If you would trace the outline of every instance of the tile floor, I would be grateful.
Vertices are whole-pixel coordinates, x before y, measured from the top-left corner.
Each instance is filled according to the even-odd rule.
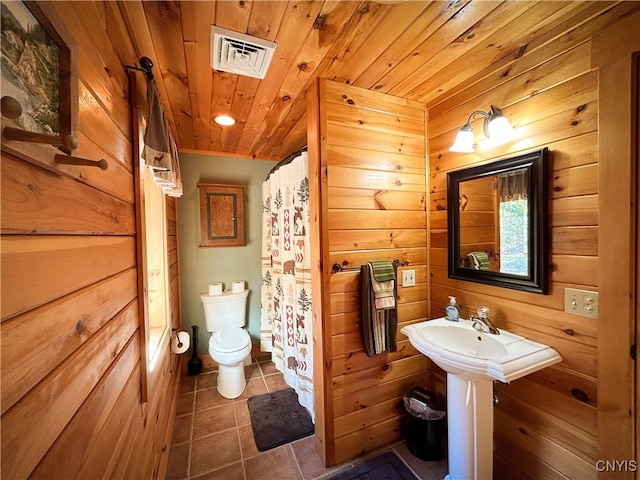
[[[313,435],[264,452],[259,452],[254,442],[247,403],[247,399],[252,396],[287,388],[282,375],[270,360],[262,358],[245,368],[247,387],[242,396],[232,401],[223,397],[216,390],[217,370],[213,367],[196,376],[185,375],[180,379],[179,394],[166,480],[198,479],[203,480],[240,480],[301,479],[310,480],[327,479],[361,461],[364,457],[326,469],[315,451]],[[401,441],[366,455],[373,456],[388,450],[394,451],[421,480],[441,480],[446,472],[446,461],[428,462],[416,458],[407,450],[405,442]]]

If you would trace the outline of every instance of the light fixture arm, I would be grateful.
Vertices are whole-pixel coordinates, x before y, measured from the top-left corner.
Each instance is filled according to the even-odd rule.
[[[472,152],[475,146],[473,143],[473,129],[471,126],[471,121],[482,118],[483,119],[483,131],[486,137],[490,139],[490,124],[494,121],[499,119],[500,121],[495,123],[506,124],[509,129],[508,122],[500,109],[491,105],[488,113],[482,110],[477,110],[471,113],[468,118],[467,121],[460,130],[456,139],[450,150],[465,153]],[[503,143],[507,137],[500,142]]]
[[[489,137],[488,126],[490,122],[494,118],[499,115],[503,115],[501,110],[491,105],[490,107],[490,111],[486,112],[482,110],[477,110],[471,113],[468,118],[467,124],[471,124],[471,121],[476,120],[482,118],[484,119],[483,125],[483,129],[485,136]]]
[[[481,110],[476,110],[469,115],[467,122],[468,123],[479,118],[485,118],[489,117],[490,113],[485,112]]]

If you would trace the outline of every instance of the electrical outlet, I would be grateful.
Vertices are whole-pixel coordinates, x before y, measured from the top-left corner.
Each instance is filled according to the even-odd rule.
[[[565,303],[564,310],[565,312],[592,318],[598,318],[598,292],[569,288],[565,288]]]
[[[402,275],[402,287],[410,287],[415,286],[415,270],[403,270]]]

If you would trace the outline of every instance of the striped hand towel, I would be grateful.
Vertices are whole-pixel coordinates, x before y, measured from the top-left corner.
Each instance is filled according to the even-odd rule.
[[[395,281],[395,274],[393,264],[387,261],[374,261],[369,263],[371,274],[371,282],[375,300],[375,305],[376,309],[381,310],[395,307],[395,297],[394,293]]]
[[[364,351],[369,357],[389,351],[397,351],[397,310],[395,306],[395,270],[393,270],[393,280],[385,280],[391,282],[391,297],[385,297],[385,301],[390,298],[394,301],[394,307],[379,309],[376,305],[376,298],[373,285],[376,281],[371,263],[365,263],[361,265],[360,272],[361,327]]]

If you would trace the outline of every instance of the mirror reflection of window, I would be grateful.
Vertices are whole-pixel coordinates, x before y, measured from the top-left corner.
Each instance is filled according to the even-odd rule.
[[[529,241],[528,204],[529,178],[527,168],[500,174],[498,178],[499,218],[499,272],[525,276],[529,274]]]
[[[525,221],[528,217],[528,202],[525,200],[513,200],[506,202],[500,202],[500,272],[505,273],[519,275],[528,275],[528,223]]]

